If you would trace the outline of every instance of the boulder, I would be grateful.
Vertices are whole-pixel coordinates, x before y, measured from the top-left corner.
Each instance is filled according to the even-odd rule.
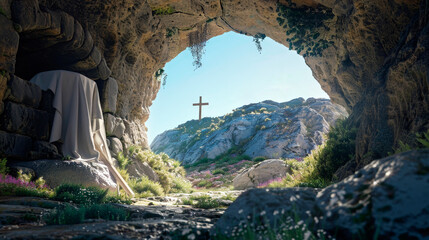
[[[0,35],[0,70],[6,70],[9,72],[15,72],[15,67],[16,55],[18,50],[19,40],[19,34],[15,31],[13,22],[8,19],[4,15],[0,14],[0,30],[1,28]]]
[[[109,144],[108,144],[112,154],[112,156],[116,157],[119,152],[123,152],[123,147],[122,143],[119,138],[113,137],[109,137],[108,140],[111,143]]]
[[[57,159],[61,158],[61,155],[60,155],[56,146],[48,142],[42,141],[34,141],[33,144],[32,149],[29,153],[29,159],[31,160],[44,159]]]
[[[130,176],[131,177],[135,178],[139,178],[143,176],[145,176],[152,181],[157,182],[159,181],[159,178],[155,171],[145,162],[144,162],[137,160],[132,160],[132,162],[128,165],[127,170]]]
[[[284,161],[280,159],[268,159],[258,164],[253,166],[250,168],[239,174],[233,179],[233,183],[234,189],[239,190],[256,187],[260,185],[276,179],[279,179],[285,177],[287,173],[291,173],[290,167],[286,165]]]
[[[48,113],[44,111],[38,110],[8,101],[5,105],[4,113],[0,117],[0,128],[9,132],[11,132],[29,136],[36,139],[43,140],[48,140],[49,138],[50,128],[49,130],[50,117]]]
[[[24,136],[17,134],[8,133],[3,131],[0,131],[0,156],[2,157],[6,157],[14,159],[19,159],[21,160],[26,159],[28,154],[31,149],[32,145],[32,141],[30,137]]]
[[[21,103],[34,108],[38,108],[41,101],[42,95],[42,91],[39,86],[35,84],[28,81],[22,79],[14,75],[12,75],[8,83],[8,90],[6,96],[7,99],[17,103]]]
[[[225,212],[222,216],[216,223],[212,231],[213,234],[221,234],[229,237],[234,234],[237,234],[241,227],[241,230],[245,229],[252,224],[256,224],[261,221],[265,224],[269,224],[273,226],[281,221],[286,221],[286,216],[295,216],[295,213],[298,213],[297,217],[305,222],[312,221],[310,216],[300,209],[313,209],[315,204],[315,198],[318,190],[311,188],[289,188],[287,189],[252,189],[245,192],[240,195]],[[294,209],[299,209],[298,212]]]
[[[323,189],[317,196],[316,206],[322,210],[324,219],[328,223],[324,229],[333,232],[337,232],[337,239],[350,239],[362,232],[373,233],[377,232],[381,239],[427,239],[429,235],[429,203],[428,199],[429,193],[429,149],[418,151],[411,151],[374,161],[351,176],[338,183]]]
[[[116,107],[118,91],[118,86],[117,81],[113,78],[109,78],[105,81],[101,80],[96,81],[99,88],[100,96],[102,107],[103,112],[108,113],[113,113],[113,115],[116,111]]]
[[[20,167],[24,167],[32,169],[35,173],[37,177],[43,177],[46,181],[47,185],[53,188],[58,186],[63,183],[68,183],[81,184],[85,186],[93,186],[110,189],[110,190],[115,191],[117,186],[113,178],[112,178],[106,165],[97,162],[74,160],[36,160],[38,161],[18,162],[13,164],[10,166],[15,168]]]
[[[124,121],[120,118],[114,116],[114,115],[107,113],[105,115],[104,113],[104,118],[106,133],[109,136],[114,136],[120,138],[124,135],[125,130],[125,126]]]
[[[429,149],[415,151],[411,151],[374,161],[360,170],[340,182],[327,187],[323,190],[303,188],[269,189],[251,189],[244,193],[229,207],[221,218],[216,224],[212,232],[230,236],[245,224],[254,223],[265,221],[273,228],[279,226],[275,219],[279,219],[288,224],[288,217],[293,218],[287,227],[295,227],[302,220],[307,226],[309,231],[316,235],[318,229],[323,229],[328,235],[333,236],[337,239],[372,239],[372,238],[397,240],[402,239],[428,239],[429,219],[429,202],[427,198],[429,194]]]

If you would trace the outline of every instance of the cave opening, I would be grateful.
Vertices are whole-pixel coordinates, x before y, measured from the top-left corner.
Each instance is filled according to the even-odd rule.
[[[298,98],[329,98],[312,75],[310,68],[306,65],[302,56],[269,38],[264,39],[261,43],[261,52],[258,51],[258,44],[252,41],[252,37],[232,32],[228,32],[222,35],[212,38],[207,42],[202,60],[202,68],[197,68],[192,64],[193,58],[189,48],[184,51],[165,65],[158,80],[162,85],[150,109],[151,113],[147,122],[149,142],[165,130],[174,128],[182,123],[198,117],[198,112],[190,103],[197,100],[200,95],[211,104],[203,109],[203,117],[217,117],[229,113],[234,109],[248,104],[271,100],[278,102],[283,102]]]
[[[210,39],[207,43],[204,56],[201,60],[202,66],[196,70],[192,63],[192,51],[184,51],[171,61],[162,69],[161,88],[151,108],[151,114],[146,124],[152,151],[158,153],[163,152],[186,165],[204,158],[214,159],[234,148],[238,148],[251,158],[259,157],[272,158],[303,158],[326,140],[324,136],[337,119],[348,115],[343,108],[330,102],[329,97],[314,78],[310,69],[306,64],[303,57],[267,37],[259,46],[250,36],[229,32]],[[192,105],[201,96],[209,105],[203,107],[203,119],[198,121],[198,109]],[[291,102],[296,102],[289,112],[282,108],[288,108]],[[325,112],[316,104],[330,110]],[[298,136],[292,139],[285,135]],[[247,114],[256,114],[254,118]],[[224,134],[221,132],[233,132],[230,134]],[[256,118],[264,118],[258,122]],[[240,110],[243,114],[237,115]],[[238,122],[241,117],[243,122]],[[340,113],[335,109],[341,109]]]

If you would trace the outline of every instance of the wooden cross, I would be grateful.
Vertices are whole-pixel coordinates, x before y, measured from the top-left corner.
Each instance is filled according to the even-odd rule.
[[[202,106],[205,105],[209,105],[209,103],[202,103],[202,96],[200,96],[199,99],[199,103],[194,103],[193,106],[199,106],[199,119],[201,122],[202,114]]]

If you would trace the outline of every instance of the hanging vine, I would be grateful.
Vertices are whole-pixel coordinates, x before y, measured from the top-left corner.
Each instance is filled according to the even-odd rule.
[[[190,33],[188,35],[189,44],[191,53],[194,59],[193,66],[195,66],[195,70],[201,67],[202,65],[202,58],[205,52],[205,48],[208,36],[208,30],[207,23],[197,26],[197,30]]]
[[[253,42],[254,41],[256,46],[259,53],[261,54],[262,50],[261,42],[265,39],[266,35],[261,33],[257,33],[253,38]]]
[[[162,69],[159,69],[159,70],[155,72],[155,77],[157,80],[157,81],[161,82],[161,86],[162,85],[164,89],[166,85],[167,77],[168,75],[166,74],[164,69],[160,68]]]
[[[329,31],[331,29],[324,23],[328,20],[334,17],[332,10],[321,6],[315,8],[304,6],[298,8],[291,0],[288,0],[288,6],[278,3],[276,10],[278,14],[277,21],[279,25],[286,29],[286,33],[287,37],[286,40],[289,44],[289,49],[296,50],[298,54],[304,52],[303,56],[320,56],[323,50],[333,43],[333,41],[328,41],[324,35],[323,39],[319,30]]]

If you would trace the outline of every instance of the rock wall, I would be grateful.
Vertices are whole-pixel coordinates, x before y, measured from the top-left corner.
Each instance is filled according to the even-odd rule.
[[[103,112],[105,112],[106,131],[109,137],[109,141],[113,154],[123,150],[123,145],[139,144],[144,146],[146,137],[144,129],[132,122],[116,117],[118,88],[117,81],[111,77],[111,71],[89,31],[83,28],[81,24],[75,18],[61,10],[51,10],[39,5],[37,1],[8,1],[1,4],[0,25],[1,42],[0,50],[3,54],[0,60],[0,136],[0,157],[6,157],[13,160],[35,160],[40,159],[61,158],[61,151],[54,145],[48,143],[54,112],[52,105],[53,94],[49,91],[43,91],[37,86],[27,81],[38,72],[50,70],[61,69],[78,72],[96,81],[99,89]],[[22,79],[18,76],[28,79]]]
[[[362,159],[370,153],[373,158],[385,156],[399,140],[406,140],[412,132],[419,132],[428,128],[428,87],[427,20],[429,3],[425,0],[382,0],[378,1],[366,0],[253,0],[245,1],[223,0],[150,0],[142,1],[120,0],[92,1],[32,0],[7,0],[1,2],[0,26],[2,36],[1,40],[0,68],[15,74],[14,64],[16,60],[16,75],[25,78],[47,66],[54,68],[59,67],[46,64],[32,68],[33,60],[40,61],[52,53],[54,57],[62,54],[56,47],[71,44],[69,26],[82,26],[81,35],[92,36],[91,58],[77,65],[69,62],[65,65],[91,76],[97,75],[104,79],[110,76],[117,80],[118,90],[115,116],[123,120],[126,134],[121,138],[124,144],[134,143],[147,145],[144,122],[148,119],[150,106],[160,86],[153,74],[188,46],[190,35],[197,36],[200,41],[231,31],[254,36],[261,33],[294,50],[303,55],[314,76],[335,103],[341,104],[351,112],[351,121],[359,127],[357,151],[357,164],[363,163]],[[40,36],[35,29],[41,25],[48,36]],[[59,59],[68,60],[69,53]],[[201,32],[207,25],[207,35]],[[43,42],[34,41],[43,37]],[[107,67],[113,72],[108,75]],[[16,41],[19,36],[19,49]],[[59,39],[67,43],[58,43]]]

